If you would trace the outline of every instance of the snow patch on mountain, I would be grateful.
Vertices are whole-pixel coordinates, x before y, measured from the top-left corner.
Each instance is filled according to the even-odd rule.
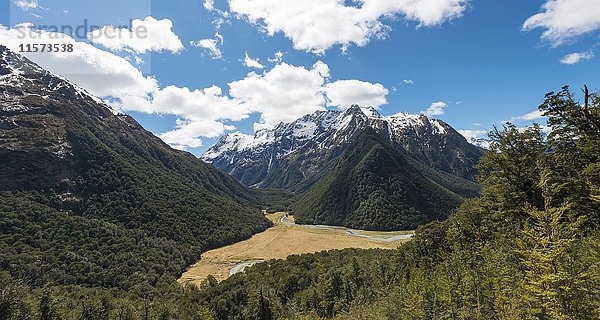
[[[11,51],[0,44],[0,85],[8,86],[25,87],[28,82],[45,79],[49,82],[47,89],[48,92],[60,92],[61,89],[73,89],[80,98],[85,99],[90,99],[95,102],[106,108],[112,113],[116,115],[121,115],[121,113],[113,109],[101,99],[95,96],[76,84],[61,76],[50,72],[44,69],[36,64],[29,61],[24,57]],[[49,98],[47,95],[43,97]]]
[[[310,143],[316,142],[319,148],[328,149],[334,148],[341,143],[347,142],[355,132],[360,131],[369,126],[378,129],[387,127],[390,138],[406,136],[407,134],[425,130],[433,135],[447,135],[450,127],[442,121],[428,118],[421,114],[399,113],[391,116],[383,117],[376,108],[361,108],[355,105],[343,111],[335,110],[318,111],[312,114],[307,115],[291,123],[281,123],[271,129],[260,129],[254,136],[238,132],[227,134],[201,157],[205,161],[211,163],[217,160],[231,164],[243,158],[259,158],[260,154],[269,150],[277,150],[276,157],[282,158],[304,147]],[[272,162],[272,158],[268,161]]]

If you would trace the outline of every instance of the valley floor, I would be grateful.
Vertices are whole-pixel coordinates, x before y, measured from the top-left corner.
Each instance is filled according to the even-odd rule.
[[[290,255],[312,253],[328,250],[352,248],[363,249],[394,249],[410,239],[413,233],[409,231],[389,232],[371,232],[347,229],[341,227],[296,225],[293,221],[293,217],[283,213],[274,213],[266,216],[274,223],[273,227],[259,234],[255,235],[250,239],[204,253],[199,261],[188,269],[177,282],[182,283],[193,283],[199,285],[210,275],[221,281],[238,272],[243,272],[245,268],[257,263],[272,259],[284,259]]]

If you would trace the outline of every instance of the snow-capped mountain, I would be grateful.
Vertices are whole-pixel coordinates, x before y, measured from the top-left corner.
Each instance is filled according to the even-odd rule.
[[[238,132],[226,135],[202,156],[203,160],[231,174],[245,184],[266,187],[292,188],[303,182],[317,179],[320,172],[347,148],[367,127],[371,127],[387,137],[394,145],[408,152],[413,158],[426,164],[431,167],[471,180],[476,173],[474,167],[481,155],[480,149],[468,143],[466,139],[445,122],[418,114],[401,113],[384,117],[375,108],[361,108],[355,105],[345,111],[331,110],[315,112],[290,123],[281,123],[272,129],[258,130],[255,135],[247,135]]]
[[[490,148],[490,140],[489,138],[475,137],[465,137],[469,143],[470,143],[483,149],[487,149],[486,150]]]
[[[45,99],[51,99],[53,94],[60,94],[62,95],[69,94],[71,99],[78,99],[91,100],[101,105],[109,111],[116,114],[116,112],[107,105],[100,99],[87,92],[87,91],[66,79],[58,75],[52,73],[31,62],[22,56],[12,52],[5,47],[0,45],[0,86],[20,88],[27,86],[35,89],[41,93],[39,96]],[[9,97],[5,91],[3,94],[4,98]],[[2,108],[8,108],[6,105]]]

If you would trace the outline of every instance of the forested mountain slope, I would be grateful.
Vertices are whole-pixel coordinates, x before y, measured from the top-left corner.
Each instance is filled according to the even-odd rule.
[[[390,141],[385,141],[386,136],[368,127],[340,158],[337,163],[324,178],[315,185],[303,198],[293,205],[295,218],[298,223],[335,225],[368,230],[410,230],[433,220],[444,220],[461,202],[463,198],[429,179],[408,161],[408,155],[391,147]]]
[[[140,280],[155,284],[160,277],[174,277],[199,256],[201,250],[241,240],[270,226],[259,209],[255,194],[229,176],[207,165],[190,154],[172,149],[128,116],[115,113],[100,101],[71,83],[44,70],[30,61],[0,46],[0,185],[0,266],[35,285],[51,281],[63,284],[80,284],[128,288]]]
[[[254,136],[237,133],[228,134],[202,156],[203,160],[229,173],[244,184],[264,188],[283,188],[299,191],[306,191],[330,169],[340,155],[353,144],[363,131],[368,128],[377,130],[385,134],[394,147],[407,152],[412,158],[433,169],[468,180],[473,180],[477,172],[475,165],[483,153],[482,149],[471,144],[453,128],[441,120],[431,119],[423,115],[403,113],[385,117],[373,108],[362,108],[356,105],[344,111],[332,110],[314,112],[290,123],[282,123],[271,129],[258,130]]]

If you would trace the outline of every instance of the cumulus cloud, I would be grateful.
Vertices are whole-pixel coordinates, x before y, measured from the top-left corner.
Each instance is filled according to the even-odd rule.
[[[173,147],[180,150],[184,150],[188,148],[194,148],[201,147],[203,144],[201,137],[217,137],[223,134],[225,131],[234,130],[236,127],[224,125],[224,124],[220,122],[209,120],[203,120],[189,121],[178,119],[176,123],[176,129],[159,135],[161,139]]]
[[[571,65],[576,64],[580,62],[592,59],[595,55],[592,51],[589,51],[585,52],[581,52],[568,54],[559,61],[563,64]]]
[[[542,11],[528,18],[523,25],[523,29],[527,31],[539,28],[545,29],[542,35],[542,39],[546,40],[554,46],[560,45],[579,36],[596,31],[600,28],[600,7],[597,0],[547,0],[542,6]]]
[[[487,136],[488,132],[487,130],[456,130],[468,140],[474,140],[478,139],[483,138],[486,136]]]
[[[248,117],[249,109],[228,97],[224,95],[221,88],[217,86],[202,89],[191,90],[187,88],[181,88],[173,86],[166,87],[153,93],[153,100],[147,111],[149,113],[171,114],[180,116],[190,120],[228,120],[239,121]]]
[[[244,79],[230,83],[230,95],[253,112],[260,112],[263,123],[275,124],[281,122],[292,121],[301,116],[315,111],[324,109],[325,99],[322,88],[329,75],[329,69],[327,65],[319,61],[310,68],[292,66],[285,63],[278,64],[271,70],[262,74],[250,73]]]
[[[325,90],[326,95],[329,101],[328,105],[338,107],[343,109],[348,108],[354,104],[357,104],[364,107],[372,106],[377,108],[387,103],[386,97],[389,92],[382,84],[376,83],[377,84],[356,80],[339,80],[326,85]]]
[[[150,16],[143,20],[137,19],[131,21],[131,29],[121,28],[115,28],[112,26],[106,26],[100,29],[95,30],[87,34],[87,38],[93,43],[99,44],[111,50],[116,51],[127,50],[138,54],[142,54],[151,51],[156,52],[165,50],[170,51],[175,53],[181,51],[184,47],[179,37],[172,31],[173,25],[172,21],[168,19],[158,20]]]
[[[260,63],[258,58],[256,58],[254,59],[249,56],[247,52],[246,51],[244,60],[242,60],[244,66],[251,68],[261,69],[265,68],[263,67],[265,66]]]
[[[475,145],[477,145],[484,148],[489,149],[490,145],[490,142],[488,136],[488,131],[486,130],[457,130],[460,134],[466,138],[469,142]]]
[[[274,57],[272,58],[268,58],[268,61],[274,63],[279,63],[283,61],[283,56],[284,54],[280,51],[278,51],[274,53]]]
[[[221,49],[219,47],[220,44],[222,44],[222,38],[216,37],[216,39],[211,39],[209,38],[190,42],[190,44],[194,47],[201,48],[205,50],[212,58],[213,59],[221,59],[223,56]],[[218,32],[217,35],[219,35]]]
[[[544,119],[543,112],[539,110],[535,110],[533,111],[523,115],[512,117],[510,121],[508,122],[523,121],[533,121],[541,119]]]
[[[404,81],[403,79],[403,84],[410,85],[414,84],[414,81],[410,79],[405,79]]]
[[[430,105],[425,111],[421,112],[423,114],[427,116],[437,116],[442,115],[445,113],[445,109],[448,105],[444,102],[439,101],[441,102],[435,102]]]
[[[214,4],[214,0],[205,0],[203,4],[204,8],[209,11],[213,11],[215,9]]]
[[[419,26],[434,26],[455,18],[461,17],[465,11],[468,0],[365,0],[355,1],[356,6],[346,5],[345,1],[335,0],[229,0],[230,10],[271,35],[281,32],[287,37],[291,39],[295,49],[321,54],[333,46],[340,45],[344,51],[349,45],[366,46],[372,38],[385,38],[390,28],[381,21],[387,18],[399,16],[409,21],[416,21]]]

